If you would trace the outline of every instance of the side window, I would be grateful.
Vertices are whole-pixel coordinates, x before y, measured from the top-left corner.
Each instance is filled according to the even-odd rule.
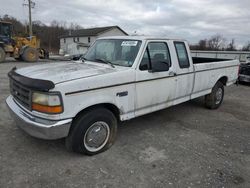
[[[142,70],[149,70],[151,66],[154,67],[154,64],[157,62],[164,62],[169,64],[169,67],[171,67],[171,62],[169,50],[167,44],[163,42],[150,42],[147,47],[147,48],[144,53],[139,69]]]
[[[183,42],[174,42],[175,47],[179,63],[180,68],[186,68],[190,67],[189,59],[188,56],[187,51],[185,45],[185,43]]]

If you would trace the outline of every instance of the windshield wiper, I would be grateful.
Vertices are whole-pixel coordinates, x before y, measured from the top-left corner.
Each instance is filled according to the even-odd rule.
[[[103,63],[108,64],[113,68],[115,68],[115,67],[111,62],[107,60],[101,59],[96,58],[95,61],[98,61]]]
[[[84,57],[81,57],[82,62],[84,62],[88,60]]]

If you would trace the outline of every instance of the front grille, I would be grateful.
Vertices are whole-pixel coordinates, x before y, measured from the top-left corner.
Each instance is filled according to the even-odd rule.
[[[240,68],[239,74],[248,75],[250,75],[250,65],[241,65]]]
[[[28,109],[31,109],[31,90],[25,87],[14,80],[10,78],[10,92],[14,98],[15,99],[23,106]]]
[[[246,67],[242,68],[241,67],[240,74],[246,75],[250,75],[250,68],[244,68]]]

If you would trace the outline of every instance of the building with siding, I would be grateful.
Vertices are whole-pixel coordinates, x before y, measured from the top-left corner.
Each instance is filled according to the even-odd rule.
[[[67,35],[64,35],[60,37],[60,51],[65,54],[75,55],[78,54],[85,54],[88,48],[97,38],[109,36],[124,36],[129,35],[123,30],[117,26],[110,26],[108,27],[103,27],[93,28],[83,29],[72,31]]]

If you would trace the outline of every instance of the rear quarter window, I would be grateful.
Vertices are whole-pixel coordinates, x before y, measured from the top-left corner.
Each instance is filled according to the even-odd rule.
[[[180,68],[189,68],[190,66],[188,55],[185,44],[184,42],[174,42],[175,47],[176,51],[179,64]]]

